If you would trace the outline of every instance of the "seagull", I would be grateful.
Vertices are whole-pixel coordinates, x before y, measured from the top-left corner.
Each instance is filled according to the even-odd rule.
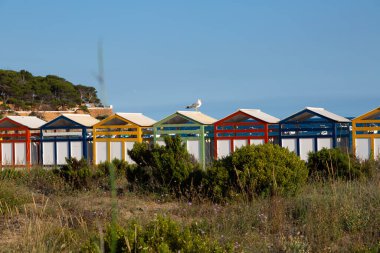
[[[197,112],[198,110],[198,109],[202,104],[201,99],[198,98],[196,102],[191,105],[187,106],[186,105],[186,109],[189,109],[194,108]]]

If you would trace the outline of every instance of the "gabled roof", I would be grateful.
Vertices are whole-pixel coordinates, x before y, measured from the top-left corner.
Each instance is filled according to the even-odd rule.
[[[7,119],[7,118],[16,123],[24,126],[30,129],[37,129],[39,128],[47,122],[34,116],[8,116],[3,120]]]
[[[257,119],[264,122],[274,124],[279,122],[281,120],[277,118],[265,113],[258,109],[238,109],[237,111],[222,119],[217,122],[221,122],[225,120],[235,114],[237,114],[240,112],[247,115],[247,117],[249,117]],[[237,117],[236,120],[236,122],[243,120],[245,120],[241,117]],[[229,119],[226,121],[233,121],[233,118]]]
[[[202,124],[206,125],[215,123],[218,120],[198,111],[177,111],[177,113],[195,121],[201,124]]]
[[[87,114],[63,114],[61,115],[79,124],[87,127],[91,127],[100,121]]]
[[[353,121],[360,120],[371,120],[380,119],[380,107],[378,107],[368,112],[353,119]]]
[[[323,108],[311,107],[306,107],[306,108],[280,121],[280,123],[287,121],[304,121],[309,119],[315,116],[319,116],[332,121],[339,122],[343,123],[350,122],[350,120],[344,117],[340,116],[328,111]]]
[[[146,116],[141,113],[117,113],[115,114],[133,123],[142,127],[147,127],[151,126],[156,123],[156,121]]]
[[[48,122],[48,123],[42,126],[42,128],[59,128],[63,127],[65,128],[73,126],[78,125],[82,127],[91,127],[100,121],[96,119],[87,114],[63,114]]]
[[[164,123],[169,121],[174,121],[174,122],[169,124],[182,124],[187,122],[180,122],[183,121],[192,121],[199,124],[206,125],[210,125],[216,122],[217,120],[213,118],[198,111],[178,111],[173,114],[161,120],[155,124],[155,125]]]

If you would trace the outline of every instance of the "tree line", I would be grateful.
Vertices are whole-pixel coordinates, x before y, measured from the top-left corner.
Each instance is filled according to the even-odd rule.
[[[29,72],[25,70],[18,71],[6,70],[0,70],[0,98],[2,102],[1,109],[10,109],[11,104],[15,110],[62,110],[88,104],[92,104],[96,106],[102,106],[101,102],[97,95],[97,91],[94,87],[82,85],[82,84],[75,85],[61,77],[54,75],[48,75],[44,77],[40,76],[34,76]]]

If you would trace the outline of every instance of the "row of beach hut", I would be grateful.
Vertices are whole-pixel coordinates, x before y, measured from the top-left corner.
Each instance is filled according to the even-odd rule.
[[[117,113],[101,121],[84,114],[63,114],[50,122],[46,122],[36,117],[30,116],[8,116],[0,120],[0,165],[5,166],[23,166],[28,167],[39,164],[47,166],[62,165],[66,163],[66,158],[85,158],[92,163],[96,164],[116,158],[132,162],[127,151],[133,148],[134,142],[153,142],[160,145],[165,145],[164,136],[180,135],[190,153],[200,162],[203,167],[214,159],[227,156],[237,148],[247,145],[269,143],[278,144],[296,153],[301,159],[306,160],[309,152],[319,151],[323,148],[331,148],[338,147],[353,153],[361,159],[377,158],[380,153],[380,107],[351,120],[328,111],[322,108],[306,107],[306,108],[282,120],[256,109],[241,109],[219,120],[213,118],[197,111],[178,111],[158,122],[140,113]]]

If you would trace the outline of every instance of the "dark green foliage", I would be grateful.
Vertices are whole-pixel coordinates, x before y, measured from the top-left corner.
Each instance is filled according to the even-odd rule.
[[[246,146],[236,150],[234,153],[215,163],[214,168],[209,169],[207,173],[209,174],[206,186],[208,186],[208,192],[214,196],[222,198],[227,196],[232,197],[234,193],[243,194],[247,199],[251,199],[255,196],[282,195],[293,194],[306,182],[308,173],[305,163],[297,156],[293,153],[277,145],[268,144],[262,145],[254,145]]]
[[[11,211],[15,208],[19,208],[22,210],[23,205],[32,201],[32,197],[30,193],[26,187],[22,186],[18,186],[15,184],[10,180],[0,180],[0,216],[8,212],[13,212]]]
[[[179,136],[173,137],[166,137],[165,142],[166,146],[161,146],[157,145],[150,147],[145,143],[136,143],[133,149],[127,152],[133,161],[134,160],[137,166],[127,171],[127,178],[129,182],[133,184],[136,183],[148,189],[154,190],[173,191],[180,192],[184,186],[184,182],[188,179],[190,174],[197,168],[198,164],[194,163],[193,159],[186,149],[185,145],[181,140]]]
[[[125,176],[126,174],[127,168],[131,166],[125,161],[116,158],[111,161],[113,162],[108,162],[108,161],[98,164],[98,166],[97,166],[99,170],[98,172],[102,175],[100,176],[107,176],[107,178],[110,174],[111,166],[114,166],[114,168],[116,172],[116,177]]]
[[[111,226],[107,229],[104,240],[104,252],[111,252],[111,242],[112,234],[116,234],[116,247],[115,252],[160,252],[164,253],[169,252],[206,252],[212,252],[216,253],[221,252],[232,252],[232,246],[223,246],[209,238],[201,229],[197,229],[197,225],[189,227],[185,226],[181,226],[177,223],[168,218],[159,217],[144,226],[139,225],[135,222],[132,222],[126,229],[119,226],[112,228]],[[100,238],[96,237],[82,247],[82,252],[98,252],[100,248]]]
[[[351,154],[344,153],[340,148],[330,149],[323,148],[323,149],[317,152],[309,154],[308,162],[309,172],[310,179],[315,180],[332,180],[337,179],[350,180],[355,179],[362,178],[366,176],[371,176],[376,166],[376,162],[372,160],[361,162],[354,156]]]
[[[75,86],[70,82],[60,77],[52,75],[49,75],[45,77],[34,76],[27,71],[23,70],[19,72],[8,70],[0,70],[0,97],[3,102],[2,109],[9,109],[8,104],[13,104],[16,109],[50,109],[54,110],[74,107],[84,103],[91,103],[100,104],[100,101],[97,96],[95,88],[81,85]]]
[[[54,172],[60,176],[65,180],[65,182],[75,189],[86,189],[88,186],[91,179],[92,173],[90,172],[92,172],[86,160],[83,157],[80,161],[75,158],[71,158],[71,159],[66,158],[66,160],[67,164],[60,167],[61,168],[54,169]]]
[[[13,169],[8,169],[9,168],[5,169],[0,169],[0,180],[11,179],[17,179],[23,177],[23,173],[21,171]]]

